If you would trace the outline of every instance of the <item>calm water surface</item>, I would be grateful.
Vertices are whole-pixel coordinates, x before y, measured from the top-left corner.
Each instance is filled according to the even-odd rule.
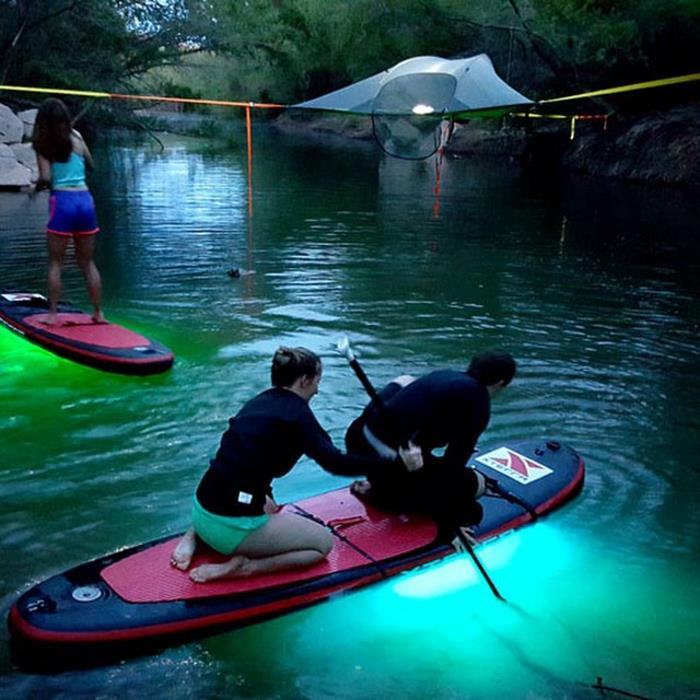
[[[291,142],[257,130],[252,218],[247,213],[244,148],[170,138],[163,153],[150,142],[96,147],[97,171],[93,186],[103,229],[98,242],[107,316],[168,344],[178,357],[171,373],[149,379],[113,376],[68,363],[0,329],[0,526],[2,615],[30,582],[109,551],[185,528],[190,497],[231,413],[267,385],[272,352],[280,343],[305,345],[324,355],[325,375],[313,409],[339,444],[348,423],[366,402],[362,390],[344,362],[329,349],[346,332],[377,385],[401,372],[421,373],[438,366],[463,367],[474,350],[497,345],[510,349],[522,368],[514,384],[493,405],[493,419],[481,443],[535,436],[558,438],[579,450],[587,463],[587,485],[578,500],[542,523],[483,547],[483,558],[512,606],[497,603],[464,558],[458,558],[269,622],[115,665],[48,675],[29,674],[13,666],[1,632],[0,691],[5,697],[334,698],[596,698],[595,680],[646,697],[690,698],[700,693],[698,596],[700,516],[697,509],[700,393],[698,197],[677,191],[525,175],[500,165],[449,159],[444,165],[439,217],[434,217],[433,165],[387,159],[372,148]],[[0,192],[0,280],[2,285],[44,290],[46,199]],[[275,487],[279,501],[307,496],[347,483],[305,460]],[[65,272],[65,298],[86,306],[82,280],[71,262]],[[236,280],[225,274],[233,266],[252,272]]]

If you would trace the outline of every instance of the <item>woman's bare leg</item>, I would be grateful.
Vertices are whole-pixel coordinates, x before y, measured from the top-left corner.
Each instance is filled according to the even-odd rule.
[[[195,568],[189,573],[192,580],[198,582],[204,582],[218,579],[266,573],[287,569],[309,566],[326,558],[333,545],[332,535],[325,527],[307,518],[289,513],[272,514],[269,520],[263,527],[251,532],[236,549],[229,560],[220,564],[205,564]]]
[[[104,322],[104,316],[101,310],[101,300],[102,286],[100,273],[94,262],[93,255],[94,257],[95,235],[80,235],[75,237],[76,259],[86,281],[88,292],[94,308],[92,319],[96,322]]]
[[[57,325],[57,306],[61,296],[62,286],[61,274],[66,249],[70,240],[70,236],[62,236],[50,233],[47,233],[48,255],[49,259],[48,274],[49,309],[47,325]]]

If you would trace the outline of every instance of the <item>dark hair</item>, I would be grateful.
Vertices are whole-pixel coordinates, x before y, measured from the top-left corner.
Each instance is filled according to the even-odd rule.
[[[504,386],[509,384],[513,378],[516,372],[516,363],[512,356],[506,352],[498,350],[489,350],[476,354],[472,359],[470,365],[467,371],[469,375],[475,378],[488,387],[503,380]]]
[[[36,152],[50,162],[67,162],[73,149],[71,138],[72,126],[70,114],[65,104],[57,98],[49,98],[43,102],[39,109],[35,120],[33,132],[33,147]]]
[[[291,348],[282,346],[276,351],[272,361],[271,378],[272,385],[276,387],[290,387],[300,376],[313,377],[319,372],[321,366],[320,357],[311,351],[303,347]]]

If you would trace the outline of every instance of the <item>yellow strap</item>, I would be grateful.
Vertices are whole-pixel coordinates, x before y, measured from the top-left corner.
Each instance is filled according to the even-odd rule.
[[[89,91],[47,88],[30,87],[7,85],[0,85],[0,90],[27,92],[32,92],[58,94],[100,98],[109,98],[111,93]]]
[[[271,108],[284,108],[284,105],[272,103],[262,103],[184,98],[149,95],[137,95],[66,89],[31,87],[7,85],[0,85],[0,90],[57,94],[96,98],[116,99],[169,102],[234,107]]]
[[[644,89],[700,80],[700,73],[696,73],[669,78],[626,85],[578,94],[544,100],[540,100],[538,104],[545,104],[612,94]]]
[[[261,103],[185,98],[145,95],[134,95],[91,91],[4,85],[0,85],[0,90],[59,94],[97,98],[143,100],[235,107],[244,107],[282,109],[286,106],[274,103]],[[555,98],[540,100],[537,104],[547,104],[619,93],[665,86],[700,80],[700,73],[695,73],[680,76],[620,86]],[[562,115],[547,115],[551,118],[569,118]]]
[[[540,118],[563,119],[570,119],[572,115],[548,114],[541,114],[530,112],[515,112],[510,114],[510,116],[520,117],[527,118]]]

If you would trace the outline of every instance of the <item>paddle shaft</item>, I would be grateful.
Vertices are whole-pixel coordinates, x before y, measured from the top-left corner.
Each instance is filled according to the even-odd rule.
[[[358,378],[360,382],[372,400],[379,406],[381,410],[384,410],[384,405],[381,398],[364,371],[355,357],[349,360],[349,364]]]
[[[508,601],[502,596],[474,550],[472,545],[462,531],[458,528],[456,536],[470,556],[478,569],[489,586],[495,597],[504,602]]]
[[[386,417],[386,408],[380,396],[355,357],[346,341],[347,346],[344,352],[349,364],[372,400],[373,400],[380,410],[382,415]],[[491,578],[476,554],[471,544],[458,526],[456,534],[456,538],[461,542],[472,559],[493,593],[500,601],[507,602],[505,598],[501,595]]]

